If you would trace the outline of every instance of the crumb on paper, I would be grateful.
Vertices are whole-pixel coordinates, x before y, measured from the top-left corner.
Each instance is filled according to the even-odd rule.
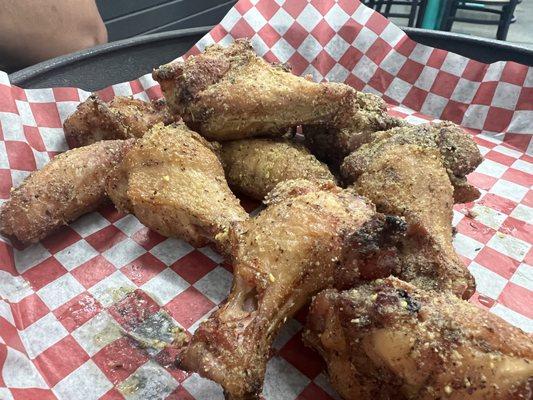
[[[480,214],[477,211],[472,208],[471,209],[467,209],[465,216],[472,219],[474,219]]]

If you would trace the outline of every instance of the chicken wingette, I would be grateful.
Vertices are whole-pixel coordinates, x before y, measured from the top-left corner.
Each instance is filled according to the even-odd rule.
[[[102,140],[117,139],[140,138],[154,125],[161,122],[168,124],[174,121],[173,117],[169,114],[164,100],[158,100],[147,102],[129,97],[117,96],[109,102],[104,102],[95,93],[86,100],[78,105],[77,110],[64,121],[64,132],[70,147],[84,146]]]
[[[154,79],[159,82],[171,112],[175,115],[179,115],[189,127],[211,140],[222,141],[257,136],[282,136],[291,128],[298,125],[324,122],[338,117],[351,108],[355,98],[355,90],[347,85],[336,83],[316,83],[308,79],[293,75],[286,65],[271,64],[257,56],[248,40],[239,39],[226,48],[217,44],[207,47],[203,53],[188,58],[184,61],[174,61],[160,67],[153,72]]]
[[[533,387],[533,337],[514,327],[498,317],[450,294],[425,291],[395,278],[389,278],[340,292],[333,289],[326,290],[317,295],[311,306],[304,338],[326,361],[328,374],[332,385],[345,400],[524,400],[531,398]]]
[[[342,173],[348,183],[353,182],[366,167],[369,159],[379,154],[383,148],[392,145],[414,145],[424,148],[436,149],[444,167],[454,188],[454,203],[463,203],[473,201],[479,197],[479,191],[467,182],[466,175],[473,171],[482,162],[482,157],[472,136],[463,131],[458,125],[448,121],[444,122],[398,127],[385,131],[373,132],[359,139],[357,150],[343,160]]]
[[[133,139],[125,141],[119,140],[101,141],[85,147],[70,150],[57,156],[41,169],[30,174],[19,187],[13,189],[9,200],[5,202],[0,210],[0,232],[5,235],[14,236],[22,242],[29,243],[37,242],[45,237],[57,228],[70,222],[84,214],[93,211],[107,199],[105,188],[105,180],[108,174],[122,159],[125,153],[133,144]]]

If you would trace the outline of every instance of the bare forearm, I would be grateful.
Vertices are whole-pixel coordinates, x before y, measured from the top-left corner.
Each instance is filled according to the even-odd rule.
[[[0,68],[18,68],[60,55],[107,42],[107,32],[93,0],[0,0],[1,9],[0,16]]]

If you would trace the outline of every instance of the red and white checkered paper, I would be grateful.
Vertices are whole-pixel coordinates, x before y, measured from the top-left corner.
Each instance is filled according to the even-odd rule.
[[[38,244],[23,249],[0,237],[0,399],[221,399],[221,390],[209,381],[172,368],[173,348],[143,347],[134,338],[142,337],[170,343],[172,326],[180,326],[191,333],[228,294],[232,277],[230,268],[209,248],[196,249],[180,240],[164,238],[141,225],[134,216],[118,214],[111,205],[83,217]],[[452,120],[471,130],[486,160],[468,179],[482,191],[482,198],[473,204],[458,205],[453,213],[457,234],[454,246],[476,278],[478,291],[471,301],[527,331],[533,331],[533,269],[532,230],[533,212],[531,139],[533,116],[533,69],[513,62],[501,62],[488,65],[410,41],[395,24],[356,1],[240,0],[224,19],[191,50],[194,55],[213,42],[226,44],[239,37],[250,37],[257,52],[270,61],[290,62],[296,74],[312,74],[316,80],[344,81],[355,88],[380,94],[391,104],[391,112],[417,124],[436,118]],[[30,172],[43,166],[57,153],[68,150],[61,124],[90,93],[74,88],[24,90],[11,85],[6,74],[0,72],[0,200],[8,200],[11,186],[17,186]],[[264,394],[266,400],[327,399],[336,396],[327,384],[320,359],[302,344],[299,333],[305,318],[303,314],[289,321],[274,344],[275,352],[268,366]],[[116,84],[99,92],[105,100],[115,95],[130,95],[143,99],[161,97],[159,86],[148,75],[131,82]]]

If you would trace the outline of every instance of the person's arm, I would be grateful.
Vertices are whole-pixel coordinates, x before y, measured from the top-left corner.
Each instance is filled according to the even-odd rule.
[[[0,69],[17,69],[57,56],[107,42],[107,32],[94,0],[0,0]]]

